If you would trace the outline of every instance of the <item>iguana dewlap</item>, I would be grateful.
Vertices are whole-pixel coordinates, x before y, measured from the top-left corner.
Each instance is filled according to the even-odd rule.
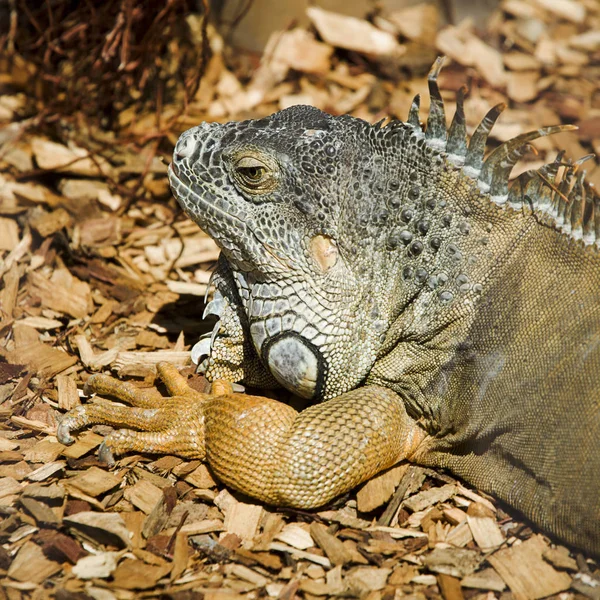
[[[182,207],[223,249],[214,279],[217,292],[204,313],[218,315],[217,327],[195,349],[210,380],[242,381],[254,387],[283,386],[312,403],[304,412],[262,397],[234,394],[228,384],[217,382],[210,397],[193,392],[171,366],[159,367],[172,398],[161,399],[101,375],[92,377],[87,388],[128,401],[134,409],[107,403],[86,405],[67,414],[58,431],[62,442],[70,441],[69,430],[98,421],[126,427],[107,436],[102,452],[105,457],[130,450],[173,453],[207,459],[215,473],[229,485],[269,503],[309,508],[321,505],[405,457],[422,465],[446,468],[481,489],[493,494],[563,541],[600,554],[600,202],[585,182],[579,164],[557,162],[519,177],[508,190],[509,173],[532,139],[567,129],[560,126],[541,129],[506,142],[483,160],[487,136],[502,107],[493,107],[467,143],[461,96],[449,131],[437,83],[439,60],[430,76],[431,107],[424,133],[418,121],[418,98],[406,122],[373,125],[349,116],[333,117],[309,106],[296,106],[260,120],[224,124],[204,123],[181,135],[169,173],[172,190]]]

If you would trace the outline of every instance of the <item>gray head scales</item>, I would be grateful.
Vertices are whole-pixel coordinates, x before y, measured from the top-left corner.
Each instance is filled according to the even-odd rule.
[[[376,289],[387,285],[373,265],[382,235],[381,225],[387,221],[389,208],[375,200],[374,191],[381,198],[385,191],[385,151],[373,147],[374,129],[366,122],[349,117],[335,118],[309,106],[297,106],[260,120],[224,124],[204,123],[185,132],[177,143],[170,171],[170,181],[174,194],[188,215],[217,242],[229,263],[248,321],[249,333],[258,355],[280,383],[303,397],[335,396],[362,380],[375,358],[387,326],[386,311],[377,304]],[[391,189],[397,192],[402,184],[390,180]]]

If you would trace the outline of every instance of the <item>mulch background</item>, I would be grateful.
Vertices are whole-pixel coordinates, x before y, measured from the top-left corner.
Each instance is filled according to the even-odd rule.
[[[55,438],[61,413],[83,402],[82,385],[93,372],[106,372],[151,387],[158,360],[169,360],[185,371],[194,385],[204,384],[189,363],[189,348],[213,325],[200,319],[218,249],[180,210],[167,188],[166,165],[178,134],[203,120],[226,120],[263,116],[293,104],[309,103],[335,114],[350,113],[372,122],[388,116],[405,119],[414,94],[421,93],[423,119],[428,107],[426,73],[438,53],[449,57],[439,82],[451,117],[457,90],[467,85],[466,115],[470,132],[494,103],[508,103],[490,139],[492,146],[527,130],[561,122],[578,124],[579,130],[535,141],[536,152],[516,168],[514,174],[552,160],[559,148],[572,160],[600,150],[600,5],[594,0],[504,0],[481,30],[468,21],[449,25],[436,5],[422,4],[406,9],[384,9],[352,21],[314,7],[308,11],[308,25],[272,32],[263,54],[241,52],[225,42],[215,26],[185,2],[175,0],[163,6],[135,2],[6,4],[0,15],[8,27],[0,36],[0,598],[124,599],[138,597],[214,598],[428,598],[533,599],[547,596],[600,598],[600,570],[596,560],[557,545],[493,500],[442,473],[402,464],[317,513],[273,509],[227,491],[201,463],[168,456],[127,455],[109,472],[94,454],[108,428],[98,426],[80,433],[74,446],[64,447]],[[587,163],[588,179],[600,187],[600,167],[592,160]]]

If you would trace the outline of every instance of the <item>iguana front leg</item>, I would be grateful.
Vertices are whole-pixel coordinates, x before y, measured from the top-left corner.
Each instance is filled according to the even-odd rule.
[[[165,406],[158,409],[158,397],[106,376],[94,376],[88,381],[87,390],[105,393],[134,405],[132,409],[106,402],[79,407],[69,412],[59,426],[58,437],[63,444],[72,441],[69,431],[85,425],[103,423],[140,429],[145,431],[118,430],[106,437],[100,454],[110,462],[113,456],[130,450],[171,454],[206,459],[217,476],[232,488],[271,504],[310,508],[319,506],[401,460],[411,456],[425,436],[421,428],[407,415],[401,398],[390,390],[376,386],[368,386],[348,392],[328,401],[298,412],[287,405],[267,398],[233,393],[230,386],[222,381],[214,384],[215,395],[200,394],[191,389],[172,365],[160,364],[159,373],[172,397],[160,400]]]

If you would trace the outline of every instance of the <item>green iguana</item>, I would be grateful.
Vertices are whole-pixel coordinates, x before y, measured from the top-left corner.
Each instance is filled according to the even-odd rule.
[[[86,390],[114,396],[133,405],[132,409],[104,401],[74,409],[60,422],[59,440],[72,442],[69,431],[96,422],[126,427],[107,435],[100,454],[105,459],[130,450],[178,454],[207,460],[214,473],[228,485],[268,503],[306,508],[319,506],[403,459],[449,471],[509,504],[560,540],[600,554],[600,201],[583,177],[581,161],[564,163],[560,154],[554,163],[522,175],[508,188],[509,172],[533,139],[572,128],[568,126],[547,127],[506,141],[483,159],[487,137],[503,106],[493,107],[467,142],[462,93],[449,130],[436,80],[441,64],[439,59],[429,75],[431,106],[424,132],[419,122],[417,97],[406,122],[373,125],[349,116],[333,117],[309,106],[295,106],[266,118],[236,123],[203,123],[180,136],[169,171],[173,193],[185,211],[223,249],[214,278],[216,293],[204,312],[220,317],[215,330],[194,349],[214,387],[211,396],[194,392],[171,365],[158,367],[171,397],[165,399],[103,375],[91,376]],[[257,387],[283,387],[313,403],[302,411],[266,398],[236,393],[225,380]]]

